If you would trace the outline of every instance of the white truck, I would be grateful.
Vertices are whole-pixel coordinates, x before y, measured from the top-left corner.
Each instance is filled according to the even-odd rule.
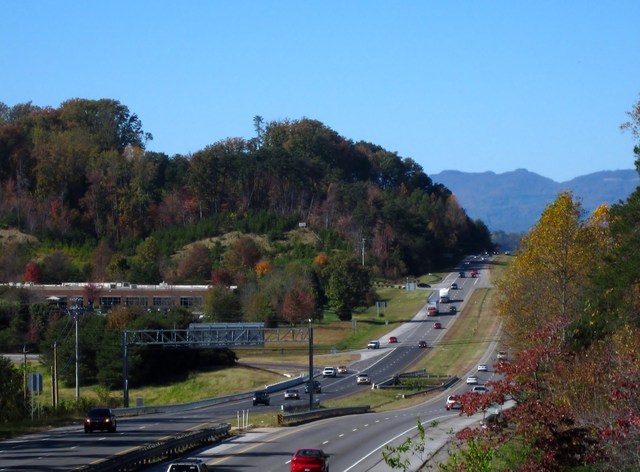
[[[441,288],[439,292],[439,301],[442,303],[449,303],[450,299],[450,289],[448,288]]]

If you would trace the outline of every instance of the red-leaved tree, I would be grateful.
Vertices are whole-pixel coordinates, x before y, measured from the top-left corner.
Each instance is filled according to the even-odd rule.
[[[31,261],[25,266],[24,281],[28,283],[40,283],[41,279],[41,270],[38,264],[33,261]]]
[[[562,350],[562,338],[567,325],[555,320],[532,334],[539,342],[538,346],[520,352],[511,362],[501,361],[494,365],[494,369],[501,379],[487,382],[490,392],[483,394],[468,392],[461,396],[462,414],[471,415],[480,411],[487,411],[492,405],[503,404],[508,400],[513,400],[516,405],[503,411],[499,420],[486,427],[465,430],[456,436],[462,441],[472,437],[482,437],[495,448],[509,441],[517,442],[524,457],[517,470],[526,471],[546,471],[581,465],[601,459],[597,430],[577,420],[574,411],[566,401],[566,397],[558,394],[558,383],[561,379],[556,372],[557,366],[570,364],[567,358],[576,355]]]

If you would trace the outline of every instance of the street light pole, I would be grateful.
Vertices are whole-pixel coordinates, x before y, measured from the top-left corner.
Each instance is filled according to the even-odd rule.
[[[23,344],[23,390],[24,400],[26,403],[27,397],[28,388],[27,379],[27,352],[26,344]]]
[[[315,385],[313,373],[313,330],[312,319],[309,319],[309,378],[308,382],[309,400],[309,411],[313,410],[314,401]]]
[[[57,357],[57,341],[54,341],[53,348],[53,362],[52,385],[52,402],[54,409],[58,407],[59,390],[58,386]]]
[[[129,408],[129,399],[128,376],[128,335],[126,330],[123,330],[122,353],[123,361],[122,359],[123,371],[123,403],[125,408]]]
[[[74,310],[75,328],[75,398],[77,401],[80,397],[80,388],[79,381],[80,377],[79,366],[79,340],[78,317],[77,309],[75,312]]]

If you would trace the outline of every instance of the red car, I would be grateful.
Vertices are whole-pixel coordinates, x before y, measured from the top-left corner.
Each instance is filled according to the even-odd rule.
[[[328,457],[321,449],[308,448],[310,449],[298,449],[293,455],[290,462],[290,472],[329,472]]]
[[[393,336],[392,335],[389,339],[389,343],[397,343],[398,341],[397,337]]]
[[[435,322],[433,326],[434,329],[441,329],[442,327],[441,323],[439,322]]]

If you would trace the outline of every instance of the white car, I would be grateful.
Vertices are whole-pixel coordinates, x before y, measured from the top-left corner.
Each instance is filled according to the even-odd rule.
[[[359,384],[371,384],[371,380],[368,374],[366,373],[358,373],[356,377],[356,383]]]
[[[488,366],[485,364],[479,364],[477,369],[479,373],[480,372],[488,372]]]
[[[337,375],[337,369],[334,367],[325,367],[322,373],[323,377],[336,377]]]
[[[508,356],[506,351],[499,351],[497,355],[497,359],[500,360],[506,360]]]
[[[487,393],[488,391],[487,387],[483,386],[474,386],[472,390],[472,392],[476,393],[483,394]]]
[[[458,395],[449,395],[447,399],[445,406],[446,410],[457,409],[461,409],[462,407],[460,400]]]
[[[478,383],[478,377],[474,375],[467,377],[466,383],[469,385],[477,385]]]
[[[184,459],[180,460],[177,460],[168,465],[167,472],[180,472],[184,471],[203,472],[208,472],[209,470],[206,465],[202,460],[196,459]]]

